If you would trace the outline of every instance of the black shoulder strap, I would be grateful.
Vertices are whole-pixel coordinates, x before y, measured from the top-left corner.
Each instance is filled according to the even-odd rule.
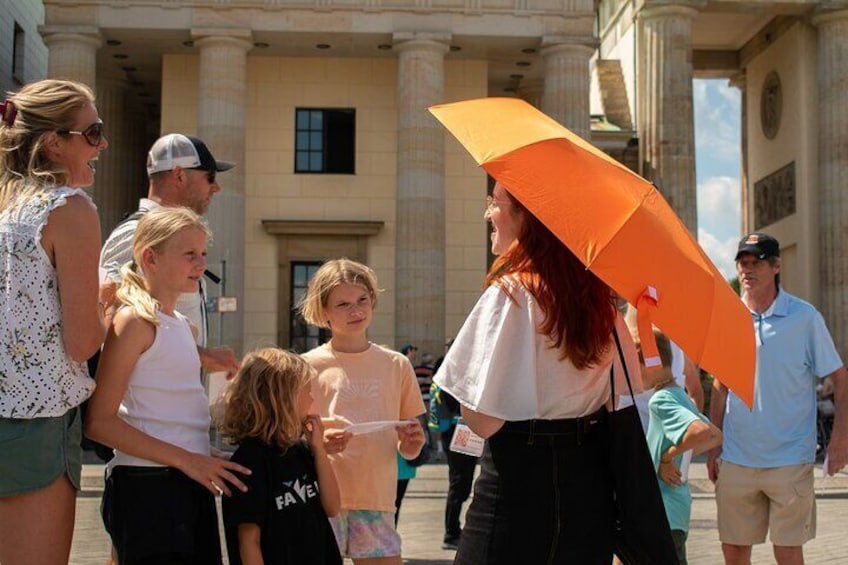
[[[132,213],[125,215],[118,224],[119,226],[131,221],[136,221],[141,219],[149,210],[142,208]]]
[[[630,379],[629,374],[617,330],[614,326],[613,331],[613,335],[620,361],[625,377],[625,379],[632,399],[633,398],[635,404],[635,398]],[[613,370],[611,367],[611,375],[612,395],[614,395],[614,379]]]

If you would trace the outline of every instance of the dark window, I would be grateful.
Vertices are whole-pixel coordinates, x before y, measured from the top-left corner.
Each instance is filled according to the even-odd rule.
[[[317,327],[306,323],[297,308],[306,293],[308,284],[320,266],[321,262],[291,262],[291,291],[290,318],[291,322],[290,341],[289,348],[295,352],[302,353],[310,350],[328,341],[331,335],[329,330]]]
[[[15,21],[14,28],[13,48],[12,57],[12,77],[20,84],[24,84],[24,65],[25,43],[25,33],[22,27]]]
[[[297,108],[296,116],[295,173],[355,174],[355,109],[311,109]]]

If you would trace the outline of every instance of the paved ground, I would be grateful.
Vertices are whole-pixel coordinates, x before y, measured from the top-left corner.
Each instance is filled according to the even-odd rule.
[[[405,563],[412,565],[446,565],[452,563],[453,552],[440,549],[445,492],[447,488],[447,467],[443,464],[429,464],[419,469],[419,478],[412,481],[402,509],[399,527],[403,540]],[[824,480],[817,471],[816,486],[818,501],[818,537],[805,546],[806,564],[848,564],[848,473]],[[102,485],[102,465],[85,465],[83,481],[84,489],[77,502],[77,522],[71,558],[71,565],[104,565],[110,546],[99,518],[99,508]],[[690,478],[695,496],[688,549],[690,565],[714,565],[722,563],[715,520],[715,500],[703,463],[694,463]],[[770,546],[757,546],[754,551],[754,564],[773,563]]]

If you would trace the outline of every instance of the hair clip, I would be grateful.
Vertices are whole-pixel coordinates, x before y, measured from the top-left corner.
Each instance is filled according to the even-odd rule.
[[[0,118],[3,122],[9,126],[13,126],[17,115],[17,109],[13,101],[7,98],[4,103],[0,104]]]

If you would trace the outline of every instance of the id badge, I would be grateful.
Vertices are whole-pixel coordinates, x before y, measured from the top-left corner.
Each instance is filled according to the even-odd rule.
[[[483,452],[485,440],[476,434],[460,419],[456,426],[450,446],[451,451],[475,457],[480,457]]]

